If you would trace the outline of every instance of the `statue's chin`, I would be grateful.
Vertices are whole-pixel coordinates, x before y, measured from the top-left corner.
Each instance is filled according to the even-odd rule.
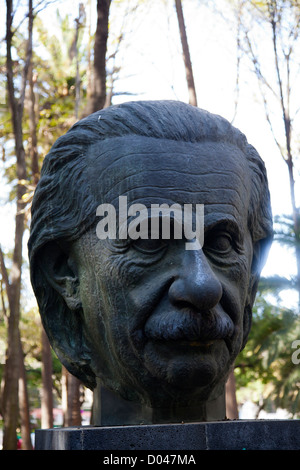
[[[143,359],[146,370],[150,373],[147,375],[153,377],[153,387],[156,387],[155,393],[159,393],[156,385],[160,383],[162,388],[169,391],[171,395],[179,394],[184,396],[185,393],[191,396],[197,395],[198,399],[202,393],[204,401],[211,392],[227,373],[230,367],[230,358],[229,353],[224,341],[219,340],[203,345],[199,343],[189,344],[176,344],[148,342],[145,347]]]
[[[153,350],[150,346],[145,352],[143,373],[140,375],[135,374],[134,384],[125,381],[121,384],[115,385],[114,390],[127,400],[141,403],[152,408],[167,408],[171,406],[192,406],[209,401],[217,399],[223,392],[225,384],[230,368],[229,354],[223,354],[223,360],[217,360],[214,354],[196,354],[192,355],[180,354],[167,361],[165,356],[163,361],[161,355],[153,354]]]

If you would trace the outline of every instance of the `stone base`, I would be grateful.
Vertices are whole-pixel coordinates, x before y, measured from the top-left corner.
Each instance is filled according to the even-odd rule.
[[[173,424],[118,426],[95,427],[91,426],[63,428],[37,430],[35,436],[35,450],[42,450],[169,450],[275,450],[300,450],[300,420],[229,420],[227,421]]]

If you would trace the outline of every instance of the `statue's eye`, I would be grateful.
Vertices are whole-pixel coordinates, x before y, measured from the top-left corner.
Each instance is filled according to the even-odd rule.
[[[139,239],[132,241],[132,247],[138,251],[144,253],[149,254],[153,254],[158,252],[166,248],[167,244],[165,240],[159,239],[143,239],[139,238]]]
[[[209,251],[210,251],[221,254],[228,254],[231,250],[233,245],[233,241],[231,236],[226,232],[218,232],[216,233],[210,234],[207,239],[205,238],[204,248]]]
[[[126,239],[107,239],[108,244],[111,251],[116,252],[122,253],[126,251],[127,251],[130,246],[130,240]]]

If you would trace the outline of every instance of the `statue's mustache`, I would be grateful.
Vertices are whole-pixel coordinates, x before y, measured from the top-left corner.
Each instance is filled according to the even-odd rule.
[[[188,308],[177,310],[168,310],[164,312],[157,312],[150,316],[145,325],[145,333],[148,338],[155,340],[159,340],[172,341],[176,340],[199,341],[209,341],[219,339],[227,339],[234,333],[234,325],[231,319],[218,304],[218,306],[206,312],[196,312]]]

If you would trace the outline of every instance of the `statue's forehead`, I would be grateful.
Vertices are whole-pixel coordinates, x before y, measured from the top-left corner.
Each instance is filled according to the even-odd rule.
[[[249,202],[251,185],[250,173],[246,158],[242,151],[236,146],[228,143],[207,141],[199,143],[179,142],[167,140],[133,136],[111,139],[106,142],[91,147],[89,158],[89,188],[99,200],[99,204],[106,203],[117,204],[119,196],[127,196],[129,204],[140,202],[146,205],[153,203],[205,204],[205,214],[220,212],[220,214],[247,214]]]

